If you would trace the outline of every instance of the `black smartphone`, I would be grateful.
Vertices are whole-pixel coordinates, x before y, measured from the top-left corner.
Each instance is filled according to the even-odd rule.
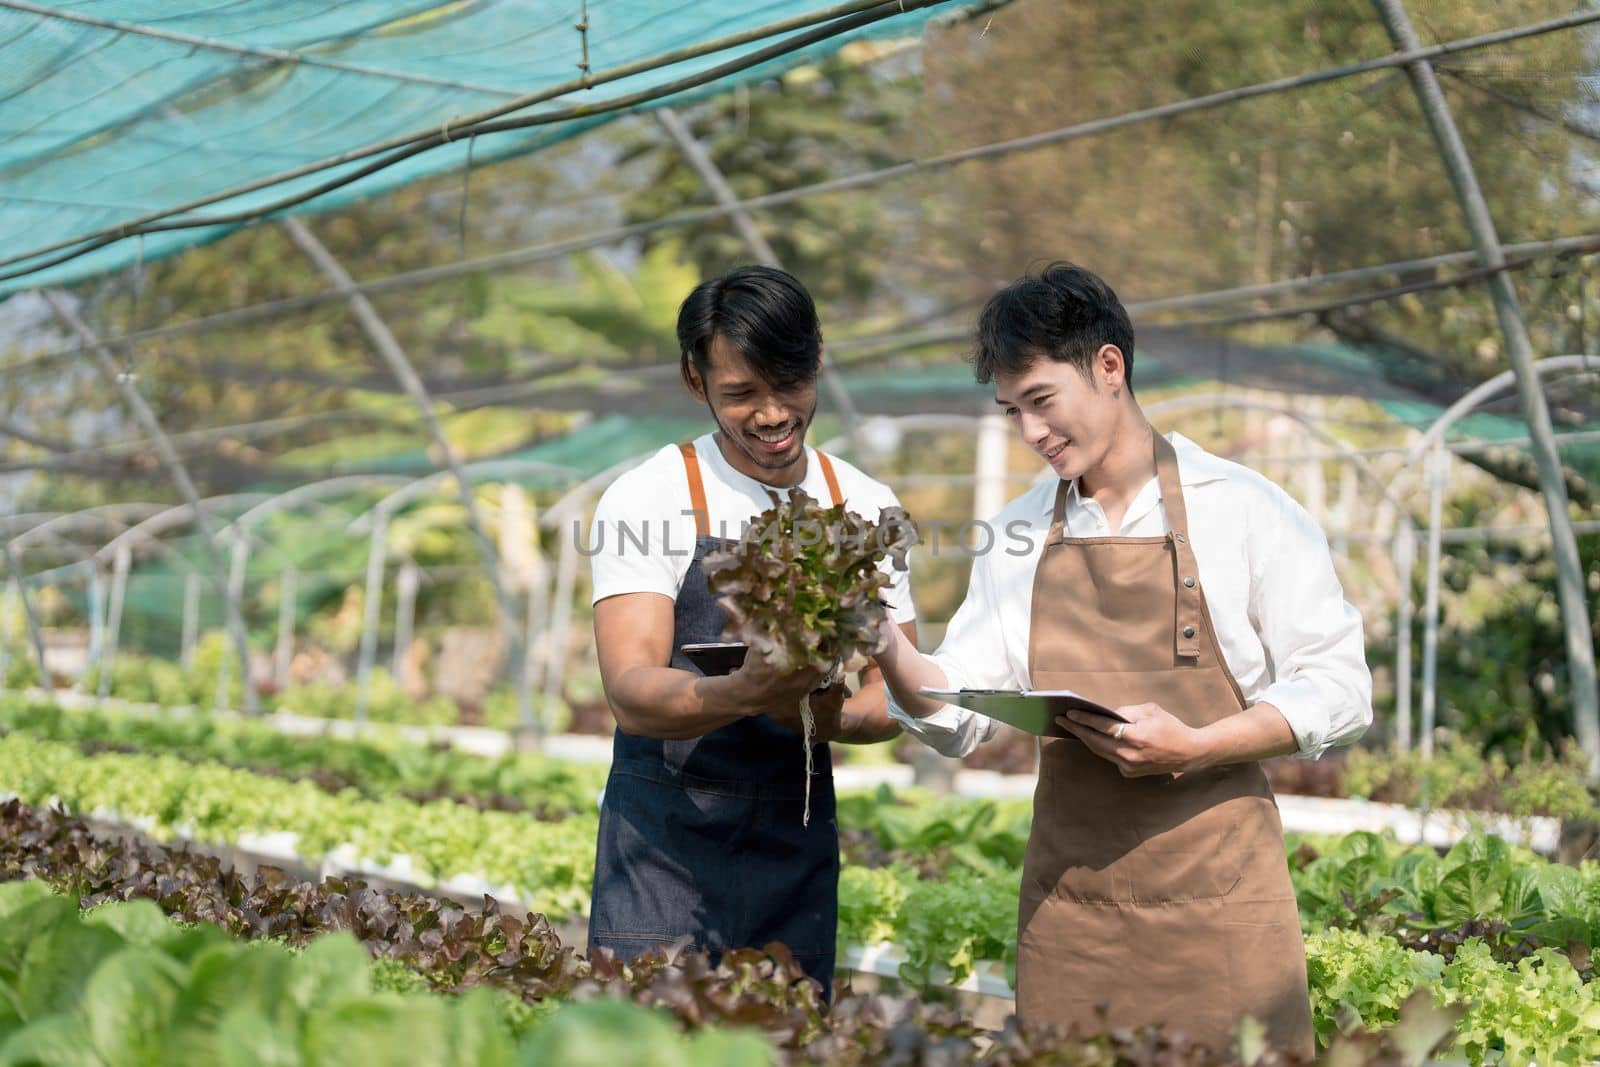
[[[739,642],[711,642],[681,645],[679,650],[705,675],[712,676],[729,674],[743,665],[749,646]]]

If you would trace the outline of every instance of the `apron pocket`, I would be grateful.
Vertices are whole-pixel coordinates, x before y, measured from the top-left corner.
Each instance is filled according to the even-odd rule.
[[[1228,981],[1229,1007],[1234,1022],[1248,1014],[1266,1026],[1272,1044],[1308,1052],[1312,1044],[1312,1027],[1303,938],[1293,903],[1227,905],[1227,910],[1237,914],[1223,922]]]
[[[1160,824],[1089,828],[1075,831],[1072,838],[1057,845],[1052,855],[1030,853],[1025,869],[1025,883],[1042,899],[1058,896],[1087,903],[1147,905],[1224,898],[1238,886],[1250,857],[1241,856],[1240,809],[1226,804],[1208,810],[1175,826]]]

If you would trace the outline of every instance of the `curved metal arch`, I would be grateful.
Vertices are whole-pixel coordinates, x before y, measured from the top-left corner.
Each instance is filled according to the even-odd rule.
[[[164,509],[166,505],[141,502],[123,502],[94,506],[70,512],[42,513],[48,516],[11,537],[10,542],[13,550],[20,551],[38,537],[48,535],[64,544],[75,544],[60,537],[59,528],[76,526],[89,522],[114,525],[122,532],[131,527],[115,516],[125,513],[136,515],[135,524]]]
[[[97,548],[71,563],[41,571],[29,573],[23,576],[31,583],[36,584],[46,583],[85,565],[91,565],[101,569],[106,563],[100,558]],[[199,570],[180,552],[165,542],[158,539],[152,539],[149,543],[157,553],[187,574],[200,574]],[[76,543],[60,540],[64,546],[79,549],[84,546]]]
[[[31,512],[0,516],[0,529],[8,531],[15,526],[20,526],[24,529],[68,512]]]
[[[1208,393],[1181,396],[1153,403],[1143,408],[1147,416],[1180,412],[1196,408],[1203,409],[1229,408],[1235,410],[1252,410],[1286,417],[1295,422],[1311,436],[1337,453],[1339,458],[1352,464],[1360,477],[1366,480],[1388,505],[1394,508],[1403,522],[1410,522],[1409,514],[1404,504],[1394,494],[1389,483],[1380,476],[1366,457],[1346,441],[1319,425],[1315,419],[1287,407],[1220,393]]]
[[[540,525],[548,529],[553,529],[567,517],[568,513],[581,506],[602,487],[641,464],[657,452],[660,448],[654,448],[620,461],[571,487],[540,516]]]
[[[132,545],[123,540],[111,547],[114,559],[111,600],[107,616],[102,622],[103,637],[98,656],[91,655],[90,666],[102,666],[98,695],[103,699],[110,694],[111,670],[119,650],[120,634]],[[242,599],[242,584],[251,544],[260,544],[280,560],[289,571],[295,569],[293,563],[274,546],[253,537],[249,528],[233,529],[234,523],[218,531],[216,537],[233,541],[229,581],[232,587],[231,595]],[[137,543],[150,545],[193,578],[201,574],[182,553],[157,534],[150,534]],[[333,513],[336,521],[328,524],[341,526],[349,519],[345,513],[315,501],[316,506]],[[217,701],[220,707],[225,691],[226,677],[219,677]],[[185,631],[189,623],[186,597]],[[218,503],[228,501],[229,497],[213,498]]]
[[[1516,388],[1516,372],[1507,370],[1479,384],[1444,410],[1406,454],[1405,469],[1411,469],[1433,445],[1442,441],[1443,435],[1456,423],[1499,394],[1512,391]],[[1532,367],[1539,378],[1562,371],[1576,370],[1586,374],[1600,375],[1600,357],[1587,354],[1571,354],[1544,358],[1535,362]]]
[[[91,668],[98,665],[104,647],[107,620],[103,570],[92,547],[64,538],[62,528],[89,524],[126,530],[129,524],[120,516],[127,514],[146,517],[163,509],[166,505],[138,502],[121,502],[45,516],[6,543],[6,556],[17,576],[36,649],[36,666],[42,678],[47,678],[42,635],[34,610],[26,595],[26,583],[53,582],[86,570],[90,638],[88,661]],[[45,537],[79,557],[73,561],[44,571],[26,575],[21,572],[18,552],[32,542]],[[125,564],[125,558],[118,556],[119,571]]]
[[[567,518],[598,491],[621,475],[639,465],[658,452],[660,448],[651,448],[619,462],[587,478],[570,488],[543,512],[539,523],[547,529],[552,529]],[[875,415],[864,421],[861,427],[863,434],[870,434],[872,425],[880,421],[892,423],[900,430],[934,430],[949,429],[953,425],[978,427],[983,416],[956,414],[918,414],[892,415]],[[832,451],[842,443],[849,443],[849,435],[840,435],[815,445],[819,450]]]
[[[360,488],[408,485],[414,480],[409,475],[369,474],[344,475],[300,485],[275,495],[251,507],[231,521],[223,530],[229,530],[235,527],[246,530],[277,513],[297,507],[303,502],[318,501],[324,497]]]
[[[97,551],[96,558],[103,561],[114,557],[117,550],[125,546],[131,549],[138,541],[155,541],[168,530],[183,526],[194,520],[194,509],[187,504],[169,507],[120,533]],[[271,494],[257,493],[233,493],[204,498],[199,501],[200,508],[208,512],[244,500],[260,499]]]
[[[1516,370],[1507,370],[1476,386],[1444,410],[1406,453],[1401,476],[1412,470],[1427,481],[1429,502],[1429,517],[1426,550],[1426,592],[1424,610],[1422,745],[1424,756],[1431,754],[1436,705],[1437,651],[1439,623],[1439,594],[1442,564],[1442,511],[1448,479],[1444,446],[1445,435],[1450,428],[1492,398],[1519,387]],[[1595,356],[1574,354],[1536,360],[1531,367],[1534,377],[1541,383],[1547,376],[1575,370],[1582,377],[1596,374]],[[1571,517],[1559,511],[1548,511],[1550,524],[1564,524],[1572,534]],[[1575,700],[1575,732],[1581,736],[1588,721],[1577,707],[1582,699]],[[1600,763],[1600,757],[1591,751],[1591,770]],[[1568,634],[1568,649],[1578,643]],[[1574,686],[1583,684],[1575,677]]]
[[[246,517],[242,516],[218,531],[218,539],[231,544],[234,561],[230,568],[230,581],[242,581],[250,554],[257,549],[263,549],[277,560],[284,568],[298,571],[300,566],[277,547],[272,539],[260,536],[251,527],[239,525]],[[321,513],[319,525],[347,529],[350,518],[349,514],[321,500],[302,496],[293,503],[294,508],[308,507]],[[404,552],[390,552],[386,549],[385,558],[391,555],[415,565],[414,557]],[[252,526],[286,509],[277,510],[252,516]],[[252,511],[269,506],[275,501],[269,501]]]
[[[364,485],[387,485],[408,484],[414,479],[401,475],[368,474],[342,476],[301,485],[278,493],[246,492],[220,495],[202,499],[201,506],[210,511],[243,501],[254,501],[246,510],[218,531],[220,535],[237,527],[247,529],[274,513],[333,492]],[[124,530],[97,550],[96,558],[102,562],[113,557],[119,547],[143,542],[159,543],[162,533],[187,525],[192,518],[192,512],[188,505],[167,506]],[[76,513],[38,513],[45,516]],[[185,570],[195,569],[185,561]]]
[[[377,516],[390,516],[398,509],[454,477],[454,471],[443,470],[411,480],[405,485],[382,498],[350,522],[349,529],[352,533],[369,532]],[[572,468],[536,460],[502,459],[490,459],[466,465],[464,469],[469,476],[480,475],[492,478],[500,470],[525,474],[540,473],[569,477],[579,473]]]
[[[89,556],[85,556],[41,571],[16,574],[19,578],[30,586],[47,586],[67,578],[85,569],[98,570],[93,560]],[[68,547],[82,547],[73,545],[69,542],[61,542]]]
[[[969,427],[975,431],[981,425],[983,416],[956,413],[924,414],[913,413],[900,415],[874,415],[864,421],[861,428],[864,435],[870,434],[873,424],[892,423],[899,432],[926,430],[930,431],[947,430],[956,426]],[[818,444],[817,449],[831,452],[843,445],[853,443],[848,435],[839,435]]]
[[[479,476],[493,477],[497,472],[546,473],[569,477],[578,473],[571,468],[528,459],[492,459],[440,471],[415,479],[387,494],[347,525],[349,533],[365,533],[369,538],[362,633],[358,656],[357,685],[357,720],[365,720],[370,692],[370,678],[375,663],[378,621],[384,561],[388,558],[386,539],[388,523],[397,510],[459,474],[465,481],[460,490],[467,496],[468,524],[480,533],[471,499]],[[486,562],[501,609],[502,623],[511,637],[514,675],[524,726],[532,726],[531,695],[521,681],[529,638],[510,611],[511,601],[504,591],[499,574],[498,556],[490,545]]]

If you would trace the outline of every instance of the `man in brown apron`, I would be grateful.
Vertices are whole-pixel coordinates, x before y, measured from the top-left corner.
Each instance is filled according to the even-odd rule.
[[[1044,737],[1018,920],[1018,1013],[1026,1021],[1075,1027],[1082,1033],[1160,1023],[1214,1048],[1227,1048],[1245,1015],[1263,1022],[1274,1045],[1308,1054],[1314,1048],[1304,950],[1276,805],[1259,760],[1352,740],[1370,721],[1370,677],[1362,659],[1359,617],[1342,599],[1323,538],[1280,489],[1179,439],[1184,455],[1149,426],[1131,393],[1132,327],[1106,283],[1082,268],[1057,263],[992,297],[980,320],[977,369],[1025,440],[1050,464],[1058,479],[1014,501],[995,522],[1008,530],[1047,529],[1021,565],[1032,563],[1031,595],[1023,605],[1017,561],[982,557],[939,653],[925,658],[903,639],[880,662],[892,697],[890,711],[911,732],[951,755],[962,755],[993,730],[989,720],[920,696],[919,687],[1069,689],[1118,711],[1124,721],[1073,710],[1057,720],[1059,736]],[[1229,665],[1247,664],[1252,701]],[[1207,512],[1192,511],[1185,483]]]

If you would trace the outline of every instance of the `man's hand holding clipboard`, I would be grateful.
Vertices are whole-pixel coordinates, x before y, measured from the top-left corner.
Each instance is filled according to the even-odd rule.
[[[1106,721],[1109,728],[1129,722],[1119,712],[1069,690],[1005,690],[983,689],[942,690],[924,687],[921,691],[924,695],[948,704],[956,704],[1038,736],[1071,737],[1070,729],[1060,721],[1071,712]]]

